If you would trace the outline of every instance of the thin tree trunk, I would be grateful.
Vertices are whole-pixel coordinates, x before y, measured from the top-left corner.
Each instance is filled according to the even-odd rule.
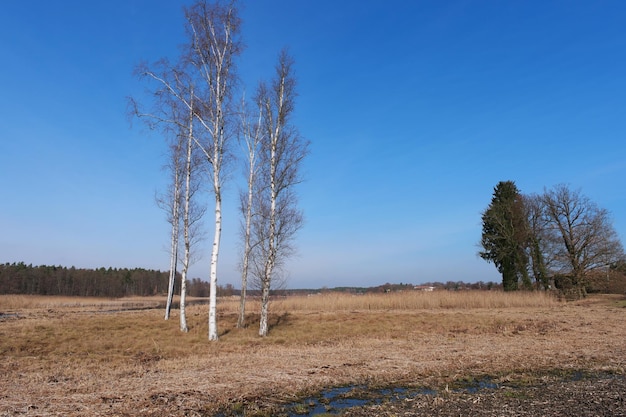
[[[290,251],[289,242],[302,222],[302,217],[295,208],[295,201],[290,194],[289,189],[298,182],[298,165],[306,153],[306,144],[300,143],[297,132],[287,128],[289,116],[293,107],[294,89],[294,80],[291,75],[292,60],[284,50],[280,54],[277,68],[277,77],[271,88],[271,97],[264,85],[260,86],[259,93],[264,109],[264,124],[267,136],[262,147],[263,160],[267,170],[262,182],[266,188],[267,195],[261,198],[268,212],[263,215],[267,221],[267,234],[262,237],[266,242],[263,248],[264,264],[263,276],[261,280],[262,286],[261,314],[259,336],[266,336],[269,329],[269,311],[270,291],[275,269],[282,257],[286,256]]]
[[[250,255],[251,250],[250,245],[251,225],[253,192],[254,168],[253,158],[250,158],[250,169],[248,181],[248,187],[247,204],[245,216],[244,248],[242,267],[241,289],[240,298],[239,315],[237,323],[237,328],[243,328],[245,324],[245,308],[247,292],[247,279],[249,267]]]
[[[178,225],[173,222],[172,229],[170,257],[170,269],[168,287],[168,293],[166,305],[165,315],[164,319],[169,321],[174,290],[175,278],[177,271],[178,245]]]
[[[184,332],[188,332],[188,328],[186,318],[186,282],[191,254],[190,225],[190,211],[191,189],[192,156],[193,144],[193,120],[194,116],[193,109],[193,89],[192,89],[190,102],[189,121],[188,133],[186,147],[185,174],[185,186],[184,203],[183,222],[184,244],[184,250],[183,269],[181,285],[180,306],[180,330]]]
[[[242,270],[241,289],[240,298],[239,315],[237,323],[237,328],[243,328],[245,324],[245,308],[247,292],[247,278],[249,266],[250,246],[251,211],[252,197],[252,190],[249,184],[248,200],[247,204],[248,204],[246,212],[246,219],[244,243],[244,253],[242,265]]]
[[[270,287],[269,283],[264,278],[262,286],[261,307],[261,312],[259,334],[261,336],[267,336],[269,329],[269,299]]]
[[[194,115],[210,136],[209,142],[204,144],[197,143],[208,160],[212,177],[215,202],[215,229],[210,261],[208,333],[209,340],[214,341],[218,340],[216,309],[217,299],[217,271],[222,222],[221,171],[225,157],[227,158],[227,143],[231,133],[227,117],[229,99],[235,79],[233,59],[240,53],[241,45],[238,39],[240,23],[235,1],[226,3],[217,2],[213,3],[200,2],[185,11],[193,37],[191,45],[191,60],[206,83],[206,87],[203,106]]]
[[[186,317],[186,289],[187,271],[185,267],[183,270],[181,283],[180,306],[180,330],[183,332],[188,332],[188,327]]]
[[[179,205],[180,185],[179,181],[180,169],[178,159],[179,146],[178,145],[172,150],[174,159],[173,164],[174,174],[173,195],[171,219],[172,226],[171,237],[170,262],[170,269],[168,287],[168,293],[164,320],[169,320],[170,316],[172,302],[174,293],[175,279],[177,271],[178,255],[179,233],[180,228],[179,221]]]
[[[261,311],[259,335],[262,336],[267,336],[268,332],[269,308],[269,296],[274,265],[274,261],[276,256],[275,237],[275,196],[272,192],[272,198],[270,212],[270,218],[268,250],[268,256],[266,260],[264,275],[262,282],[262,288]]]
[[[264,276],[262,282],[263,286],[262,291],[261,312],[259,336],[267,336],[268,332],[269,300],[269,295],[273,270],[276,257],[276,205],[277,196],[276,187],[277,157],[277,144],[281,130],[281,126],[277,117],[275,130],[270,138],[270,207],[269,220],[268,243],[268,252],[265,267]],[[283,93],[281,88],[279,99],[279,110],[282,107]]]
[[[237,325],[238,328],[243,328],[245,324],[245,308],[247,292],[247,281],[251,251],[251,228],[252,212],[253,196],[255,176],[255,161],[256,149],[259,138],[260,120],[261,116],[260,114],[258,124],[254,138],[250,137],[249,132],[244,133],[247,135],[246,141],[248,149],[249,163],[248,170],[248,191],[246,205],[245,216],[244,249],[242,265],[242,272],[240,300],[239,315]]]
[[[208,335],[209,340],[214,341],[218,341],[217,319],[216,315],[217,293],[217,272],[218,258],[221,234],[221,225],[222,221],[221,208],[221,194],[218,179],[215,179],[215,229],[214,240],[212,248],[210,268],[210,284],[209,307],[209,311],[208,324],[209,328]]]
[[[198,1],[185,10],[189,38],[188,48],[181,57],[181,66],[170,72],[164,77],[147,70],[141,72],[163,85],[163,91],[159,91],[157,95],[168,92],[173,102],[178,102],[190,110],[204,133],[192,139],[207,158],[215,196],[215,234],[211,254],[209,316],[209,340],[217,340],[216,306],[217,288],[217,268],[222,224],[221,197],[221,170],[224,158],[228,158],[227,143],[232,134],[227,113],[232,90],[236,79],[234,60],[241,53],[242,47],[240,40],[240,20],[236,1],[218,2]],[[186,83],[197,79],[201,78],[206,85],[198,90],[198,96],[192,94],[191,98],[199,99],[198,106],[193,107],[184,95]]]
[[[215,226],[214,239],[212,247],[210,270],[210,285],[209,304],[208,327],[208,339],[211,341],[218,341],[218,336],[216,306],[217,304],[217,271],[221,234],[222,221],[221,202],[221,191],[220,176],[224,151],[223,145],[225,140],[224,135],[223,103],[221,70],[223,61],[219,61],[216,66],[216,89],[218,93],[215,98],[216,102],[216,116],[212,134],[213,140],[212,170],[213,182],[213,187],[215,198]]]

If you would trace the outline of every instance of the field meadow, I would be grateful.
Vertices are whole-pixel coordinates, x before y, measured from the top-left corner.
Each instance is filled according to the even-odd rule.
[[[556,373],[601,371],[624,375],[626,364],[626,304],[622,296],[593,296],[578,302],[565,303],[543,293],[409,291],[396,293],[357,295],[330,293],[272,299],[271,308],[271,329],[268,338],[258,337],[258,301],[248,301],[247,328],[236,329],[238,298],[223,298],[218,301],[219,342],[207,341],[207,306],[193,298],[188,309],[189,334],[178,331],[178,310],[174,310],[170,321],[163,320],[165,297],[110,299],[0,295],[0,415],[108,415],[133,416],[212,415],[219,411],[244,415],[271,415],[276,406],[333,387],[349,385],[420,387],[438,388],[486,376],[500,380],[532,381]]]

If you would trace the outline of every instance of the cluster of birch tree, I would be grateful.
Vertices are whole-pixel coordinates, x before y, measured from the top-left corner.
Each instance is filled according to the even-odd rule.
[[[489,262],[493,262],[503,278],[503,290],[532,289],[550,289],[557,285],[573,298],[585,297],[589,274],[603,270],[608,275],[609,270],[623,264],[625,258],[622,244],[614,228],[608,211],[600,207],[579,191],[562,184],[545,190],[543,194],[522,195],[513,181],[501,181],[495,187],[491,203],[482,214],[482,231],[480,256]]]
[[[241,158],[246,161],[246,188],[241,194],[243,255],[241,265],[242,283],[239,326],[244,326],[246,291],[250,277],[258,282],[262,294],[259,334],[264,337],[268,334],[269,296],[272,283],[286,256],[291,253],[294,236],[302,224],[302,214],[298,207],[294,187],[300,180],[300,166],[309,146],[292,123],[296,94],[293,58],[284,50],[280,52],[274,77],[269,83],[260,82],[251,104],[240,98],[236,64],[242,53],[241,23],[237,0],[199,0],[184,10],[187,41],[176,61],[162,60],[152,65],[142,64],[135,71],[149,82],[153,99],[149,111],[145,111],[135,100],[130,99],[133,114],[144,119],[151,128],[159,128],[169,140],[169,162],[167,168],[172,177],[168,189],[157,201],[167,213],[171,229],[169,292],[165,318],[169,318],[177,268],[181,266],[180,329],[186,332],[185,300],[188,271],[195,258],[194,245],[205,235],[201,220],[209,207],[202,205],[198,197],[207,189],[213,197],[214,231],[210,257],[208,331],[209,340],[218,340],[216,307],[217,295],[218,263],[222,228],[222,188],[232,161],[238,159],[236,149],[245,149]]]

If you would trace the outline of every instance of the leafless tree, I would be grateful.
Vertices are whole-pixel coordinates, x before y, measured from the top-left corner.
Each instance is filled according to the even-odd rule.
[[[251,258],[257,242],[252,240],[252,230],[253,206],[258,166],[258,153],[262,138],[261,122],[263,109],[261,103],[257,103],[258,110],[256,118],[249,113],[244,99],[242,100],[241,113],[241,128],[240,132],[241,142],[245,148],[246,160],[247,189],[240,192],[240,209],[242,217],[241,237],[243,246],[242,250],[241,275],[241,288],[239,314],[237,324],[237,328],[243,328],[245,324],[245,313],[247,292]]]
[[[157,205],[167,213],[167,219],[171,226],[170,253],[170,263],[168,287],[168,292],[164,319],[169,321],[174,291],[175,280],[177,273],[179,237],[181,224],[180,208],[182,188],[181,182],[183,177],[181,156],[182,150],[182,141],[176,140],[170,147],[170,152],[171,160],[168,166],[171,176],[171,183],[164,195],[156,196]]]
[[[180,302],[180,330],[187,333],[188,329],[186,318],[186,284],[188,276],[189,267],[195,259],[192,249],[203,236],[200,222],[205,213],[205,207],[198,204],[196,197],[201,188],[200,175],[197,175],[202,166],[202,161],[196,147],[194,145],[194,125],[195,121],[194,112],[193,90],[190,95],[190,108],[188,114],[188,122],[186,131],[184,132],[186,137],[185,148],[184,184],[182,221],[183,225],[183,232],[184,254],[182,260],[182,272]]]
[[[548,220],[545,211],[545,207],[542,202],[542,196],[535,194],[523,195],[523,205],[526,212],[528,229],[527,247],[530,271],[535,281],[535,288],[547,290],[552,287],[548,271],[551,259],[549,247],[553,240],[547,233]]]
[[[218,340],[216,308],[217,296],[217,271],[222,225],[222,192],[223,170],[229,154],[229,142],[233,135],[233,125],[231,103],[236,80],[235,71],[235,59],[242,51],[242,44],[239,38],[240,24],[236,1],[210,3],[205,0],[201,0],[185,10],[190,43],[185,60],[201,80],[196,91],[198,98],[194,113],[199,124],[204,130],[203,135],[198,135],[195,141],[204,155],[210,167],[209,171],[215,202],[215,229],[210,262],[210,285],[208,329],[208,340]]]
[[[170,239],[170,267],[167,299],[165,313],[165,320],[169,319],[171,310],[177,266],[179,259],[179,246],[181,222],[181,201],[183,194],[183,184],[185,161],[185,116],[187,109],[174,97],[170,93],[168,88],[161,87],[151,92],[154,99],[151,109],[147,111],[142,109],[138,102],[133,98],[129,98],[129,115],[141,118],[149,128],[161,130],[166,137],[173,138],[169,144],[169,160],[166,165],[171,177],[171,182],[165,192],[156,198],[157,205],[167,212],[167,219],[171,226]],[[168,61],[162,60],[155,65],[159,75],[149,69],[145,63],[136,68],[136,74],[143,77],[151,74],[149,78],[163,80],[164,83],[171,83],[182,91],[185,87],[182,80],[180,70],[171,67]]]
[[[216,308],[217,298],[217,269],[222,227],[222,185],[225,166],[229,158],[229,144],[233,136],[234,114],[231,108],[232,95],[236,84],[235,59],[240,53],[243,47],[239,38],[240,24],[236,1],[215,1],[199,0],[190,7],[185,9],[186,25],[189,41],[175,69],[158,73],[145,67],[140,68],[139,72],[160,84],[159,94],[172,100],[193,114],[195,129],[190,137],[204,156],[215,202],[215,228],[210,261],[210,285],[208,327],[208,340],[218,340]]]
[[[178,261],[182,263],[180,303],[180,329],[184,332],[188,331],[185,308],[186,304],[186,285],[188,270],[194,259],[192,251],[195,243],[202,238],[202,233],[198,226],[205,211],[196,201],[196,196],[200,188],[198,179],[200,167],[194,139],[193,127],[195,122],[193,84],[183,71],[171,68],[165,60],[156,65],[160,72],[158,74],[143,65],[137,68],[138,74],[159,82],[160,87],[153,92],[155,99],[152,112],[143,112],[136,101],[130,99],[131,109],[133,114],[144,119],[151,128],[159,127],[165,132],[176,137],[170,145],[170,161],[168,165],[173,180],[165,195],[158,198],[156,203],[168,212],[168,220],[171,224],[170,271],[165,319],[169,319],[171,309]],[[181,227],[182,227],[184,250],[182,259],[179,259],[179,246]],[[178,97],[185,97],[186,106]],[[178,95],[173,95],[171,91],[176,91]]]
[[[542,197],[548,222],[547,231],[552,237],[553,245],[553,266],[561,273],[569,276],[577,297],[584,297],[586,293],[586,274],[590,271],[609,267],[613,263],[623,258],[623,247],[612,224],[608,211],[599,207],[587,197],[583,195],[578,191],[572,191],[565,185],[559,185],[546,191]]]
[[[259,156],[260,160],[260,172],[257,178],[257,189],[255,215],[253,222],[254,233],[258,242],[256,260],[258,266],[263,268],[257,268],[261,283],[261,314],[259,334],[265,337],[268,332],[269,298],[274,269],[280,266],[283,260],[293,252],[292,242],[296,232],[300,229],[303,219],[302,212],[298,209],[294,186],[301,181],[300,172],[301,164],[308,151],[308,142],[302,139],[297,130],[291,123],[296,97],[296,81],[293,69],[293,60],[284,49],[280,54],[276,68],[276,74],[269,87],[263,83],[259,85],[256,101],[260,103],[262,111],[261,124],[262,139]]]

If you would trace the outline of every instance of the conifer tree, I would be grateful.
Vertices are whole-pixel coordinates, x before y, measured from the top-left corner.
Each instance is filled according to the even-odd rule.
[[[528,222],[525,211],[523,198],[513,181],[503,181],[498,183],[494,190],[492,201],[482,215],[482,221],[483,225],[481,243],[483,250],[478,253],[485,260],[493,263],[502,275],[504,291],[518,290],[520,282],[524,288],[531,288],[530,279],[528,273],[528,257],[526,249],[528,245]]]

